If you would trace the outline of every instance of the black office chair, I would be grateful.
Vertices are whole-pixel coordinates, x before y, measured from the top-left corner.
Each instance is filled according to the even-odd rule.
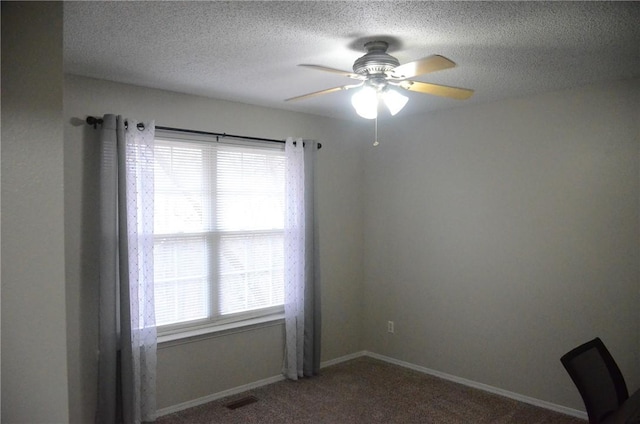
[[[586,408],[590,424],[599,424],[609,415],[618,409],[623,402],[629,397],[626,384],[623,376],[613,358],[603,343],[600,338],[596,338],[573,349],[561,357],[562,363],[580,392]]]

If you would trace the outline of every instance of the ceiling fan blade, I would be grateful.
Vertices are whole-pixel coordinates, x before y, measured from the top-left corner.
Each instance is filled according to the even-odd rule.
[[[362,85],[362,83],[358,84],[355,84],[342,86],[318,91],[286,99],[284,101],[296,101],[320,95],[327,94],[338,91],[345,90],[358,87]]]
[[[416,61],[406,63],[395,68],[388,74],[393,78],[400,79],[411,78],[420,75],[446,69],[455,67],[456,65],[454,62],[440,55],[434,55],[432,56],[426,57]]]
[[[345,76],[353,79],[364,80],[365,78],[364,76],[350,72],[322,66],[318,65],[306,64],[300,64],[297,66],[313,69],[337,74]]]
[[[406,80],[401,82],[399,85],[406,90],[439,96],[451,98],[459,100],[464,100],[470,98],[473,94],[475,90],[447,86],[422,82]]]

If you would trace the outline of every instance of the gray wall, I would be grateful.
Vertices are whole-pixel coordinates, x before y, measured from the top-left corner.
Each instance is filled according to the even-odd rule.
[[[322,285],[322,360],[326,361],[361,350],[362,234],[362,148],[368,128],[364,124],[288,112],[67,75],[64,88],[65,170],[65,193],[66,241],[69,363],[74,364],[69,373],[72,412],[75,422],[85,421],[92,416],[95,399],[97,325],[95,217],[97,167],[95,145],[96,132],[82,122],[86,116],[119,113],[139,120],[154,119],[158,125],[282,139],[290,135],[319,140],[323,144],[317,167]],[[158,354],[158,408],[164,408],[280,374],[282,362],[282,324],[220,337],[207,338],[195,343],[161,345]]]
[[[8,423],[66,422],[68,418],[66,347],[64,232],[62,95],[63,89],[62,64],[62,3],[34,3],[2,2],[2,223],[2,421]]]
[[[594,86],[451,110],[420,117],[397,117],[381,126],[380,147],[365,150],[365,221],[364,348],[397,359],[534,398],[584,410],[579,395],[559,362],[560,356],[574,346],[600,335],[618,362],[631,390],[640,386],[640,230],[639,223],[640,181],[639,80]],[[395,320],[395,334],[386,334],[386,321]]]

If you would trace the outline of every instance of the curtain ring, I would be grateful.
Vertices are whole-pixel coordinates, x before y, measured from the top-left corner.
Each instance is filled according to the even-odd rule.
[[[139,123],[137,124],[137,128],[139,131],[143,131],[145,129],[145,125],[143,123]],[[128,121],[125,121],[125,129],[128,129]]]

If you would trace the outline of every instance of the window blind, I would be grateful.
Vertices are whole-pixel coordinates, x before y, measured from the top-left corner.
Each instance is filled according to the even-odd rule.
[[[283,305],[284,178],[284,153],[281,149],[214,143],[203,141],[157,138],[155,150],[155,218],[154,241],[156,316],[157,325],[196,325],[267,308]]]

